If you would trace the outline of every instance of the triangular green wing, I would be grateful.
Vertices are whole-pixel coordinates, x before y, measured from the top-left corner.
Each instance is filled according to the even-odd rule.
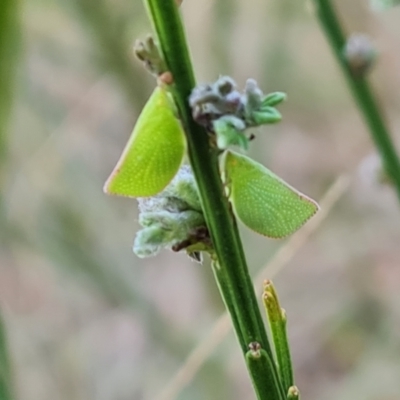
[[[146,197],[153,196],[162,191],[173,178],[179,169],[184,157],[186,146],[186,142],[183,130],[179,121],[175,116],[166,90],[161,87],[157,87],[143,109],[137,121],[131,136],[115,168],[105,184],[104,191],[109,194],[132,197]]]
[[[225,175],[226,182],[230,192],[230,196],[236,215],[246,226],[254,231],[271,238],[282,238],[294,232],[299,228],[320,209],[317,203],[292,187],[262,165],[247,157],[227,150],[223,156],[222,165]]]

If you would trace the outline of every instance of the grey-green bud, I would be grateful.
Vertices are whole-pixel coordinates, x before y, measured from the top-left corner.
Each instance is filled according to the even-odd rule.
[[[371,68],[374,64],[377,54],[375,48],[374,48],[370,39],[367,35],[363,34],[352,34],[348,39],[346,43],[345,47],[343,51],[344,57],[348,65],[354,76],[364,76]]]

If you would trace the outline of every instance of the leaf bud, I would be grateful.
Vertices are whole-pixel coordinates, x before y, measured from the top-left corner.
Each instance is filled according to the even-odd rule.
[[[377,54],[375,49],[372,44],[370,39],[367,35],[363,34],[352,34],[348,39],[346,43],[343,51],[344,57],[353,75],[357,77],[361,77],[365,75],[371,68],[374,64]]]
[[[154,75],[158,76],[162,74],[167,71],[166,65],[160,52],[152,36],[148,35],[144,40],[137,40],[134,45],[134,53],[138,59],[142,61],[145,67],[148,71]]]

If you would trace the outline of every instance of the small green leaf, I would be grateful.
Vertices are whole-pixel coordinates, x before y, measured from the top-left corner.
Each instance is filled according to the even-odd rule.
[[[157,87],[143,109],[138,119],[131,136],[114,170],[108,179],[104,187],[105,193],[131,197],[145,197],[154,196],[165,188],[178,171],[184,157],[186,145],[185,137],[179,120],[175,117],[171,102],[165,89],[161,87]]]
[[[299,228],[320,209],[316,202],[295,189],[262,165],[247,157],[233,152],[228,151],[224,154],[222,163],[227,185],[230,190],[230,196],[236,215],[246,226],[254,231],[271,238],[282,238],[294,232]]]
[[[258,111],[253,111],[251,115],[252,119],[256,125],[260,125],[267,124],[276,123],[281,121],[282,117],[279,111],[278,111],[273,107],[265,106],[267,107],[264,107]]]
[[[232,145],[236,145],[244,150],[248,150],[248,145],[249,139],[245,136],[244,131],[246,127],[245,123],[240,119],[234,116],[230,115],[226,115],[218,119],[213,122],[213,127],[216,134],[217,140],[217,147],[223,150],[227,148]]]
[[[287,97],[285,93],[281,92],[274,92],[265,96],[263,100],[262,101],[262,107],[269,106],[273,107],[286,100]]]

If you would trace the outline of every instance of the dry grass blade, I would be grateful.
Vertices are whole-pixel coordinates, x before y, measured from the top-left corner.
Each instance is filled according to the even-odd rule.
[[[340,175],[334,182],[327,191],[320,202],[321,209],[317,215],[311,220],[299,231],[290,238],[285,245],[283,245],[257,276],[255,281],[256,291],[258,294],[267,273],[269,278],[273,278],[294,256],[301,247],[306,243],[309,238],[317,229],[329,214],[333,207],[346,191],[350,183],[350,178],[346,175]],[[224,313],[219,317],[209,335],[202,341],[197,346],[189,355],[178,371],[155,399],[158,400],[172,400],[176,399],[180,392],[186,387],[215,349],[226,337],[231,330],[231,323],[228,314]]]

